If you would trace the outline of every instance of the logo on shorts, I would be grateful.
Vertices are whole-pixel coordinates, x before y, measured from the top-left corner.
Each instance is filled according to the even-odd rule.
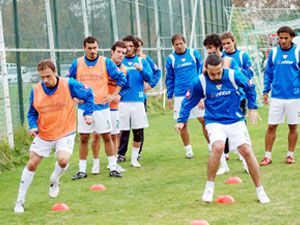
[[[107,120],[107,129],[110,129],[111,128],[111,124],[109,120]]]
[[[300,117],[300,112],[297,112],[298,116],[299,119]]]

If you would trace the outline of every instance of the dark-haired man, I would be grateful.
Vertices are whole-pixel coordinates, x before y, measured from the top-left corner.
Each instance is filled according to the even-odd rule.
[[[300,123],[300,70],[300,48],[293,44],[292,39],[297,35],[290,27],[284,26],[278,29],[277,34],[279,38],[279,46],[271,49],[268,58],[265,72],[264,81],[263,100],[264,104],[268,104],[269,100],[269,93],[271,90],[271,95],[268,122],[268,126],[265,137],[265,155],[260,164],[262,167],[272,163],[272,149],[276,136],[276,131],[279,124],[284,122],[284,117],[286,117],[289,129],[288,138],[288,149],[285,161],[288,164],[292,164],[295,162],[294,153],[298,137],[297,125]]]
[[[111,137],[111,131],[112,127],[111,122],[111,115],[109,105],[110,102],[120,99],[119,93],[122,87],[126,86],[127,82],[126,78],[123,72],[119,70],[111,60],[105,57],[98,55],[98,40],[94,37],[90,36],[84,39],[83,43],[85,55],[73,61],[69,71],[69,77],[73,78],[80,81],[93,90],[95,103],[95,110],[93,114],[94,122],[90,127],[83,122],[83,114],[84,104],[79,104],[78,109],[78,132],[80,133],[79,166],[79,171],[71,178],[74,180],[85,178],[87,177],[86,168],[86,160],[88,152],[88,145],[90,134],[93,134],[93,141],[92,146],[94,158],[92,170],[93,175],[99,173],[99,150],[100,146],[99,141],[101,136],[104,142],[105,147],[105,151],[107,155],[110,169],[109,175],[113,177],[121,177],[122,175],[117,169],[117,164],[113,144]],[[113,94],[108,94],[108,79],[110,78],[116,81],[117,86]]]
[[[22,173],[17,200],[14,210],[15,213],[23,213],[25,200],[28,189],[34,177],[36,171],[41,161],[50,154],[53,147],[55,150],[56,162],[54,170],[50,178],[50,183],[49,196],[53,198],[57,197],[59,192],[59,179],[64,173],[68,166],[69,160],[73,152],[76,132],[76,106],[74,98],[84,101],[85,105],[83,120],[87,124],[92,124],[93,120],[92,116],[93,110],[93,97],[92,90],[88,88],[81,83],[73,79],[57,77],[56,70],[54,63],[50,60],[43,60],[38,64],[37,69],[41,77],[41,81],[32,88],[30,95],[30,99],[28,115],[29,133],[34,139],[30,147],[29,154],[29,159],[27,164]]]
[[[178,121],[175,127],[179,133],[187,122],[191,109],[196,106],[201,99],[205,98],[205,123],[212,149],[209,156],[206,187],[202,197],[203,202],[212,202],[214,191],[214,182],[221,155],[223,154],[227,137],[230,143],[233,148],[237,148],[241,155],[246,159],[252,179],[256,187],[257,197],[260,203],[264,204],[270,202],[261,183],[260,171],[258,163],[251,147],[251,142],[245,122],[244,115],[240,107],[240,96],[238,92],[239,87],[243,89],[247,96],[250,120],[251,123],[256,123],[258,116],[257,111],[255,86],[244,76],[239,74],[239,70],[223,69],[223,59],[215,54],[212,54],[207,57],[205,64],[206,72],[193,80],[190,90],[190,95],[185,97],[182,104]]]

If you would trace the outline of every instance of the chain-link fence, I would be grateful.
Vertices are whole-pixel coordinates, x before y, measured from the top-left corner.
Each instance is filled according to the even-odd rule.
[[[164,74],[164,59],[172,51],[171,36],[176,33],[182,33],[186,36],[188,46],[198,48],[202,51],[202,41],[205,35],[212,32],[221,33],[227,29],[227,18],[223,8],[231,5],[231,0],[66,0],[62,1],[54,0],[0,0],[0,7],[2,15],[1,19],[3,26],[4,43],[1,43],[2,68],[6,63],[12,121],[12,127],[17,127],[26,122],[26,114],[28,107],[28,98],[32,83],[36,83],[39,79],[35,66],[41,59],[50,58],[55,60],[60,75],[66,75],[69,67],[73,59],[83,54],[82,43],[85,36],[92,35],[99,39],[100,54],[110,57],[110,48],[113,42],[129,34],[140,36],[144,42],[144,51],[152,57],[162,69]],[[7,130],[6,114],[8,105],[4,102],[5,96],[1,71],[0,94],[0,119],[1,127],[0,136],[6,136]],[[154,91],[162,94],[164,85],[164,75],[162,81]],[[5,59],[2,58],[5,53]]]

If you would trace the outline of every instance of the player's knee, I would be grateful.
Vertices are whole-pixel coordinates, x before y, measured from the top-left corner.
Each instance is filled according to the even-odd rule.
[[[135,129],[134,131],[133,129],[134,138],[133,136],[133,141],[136,142],[141,142],[143,139],[143,129]]]
[[[62,159],[58,160],[58,163],[61,168],[65,168],[68,164],[68,160],[66,159]]]
[[[102,134],[102,138],[105,143],[108,143],[112,141],[111,136],[111,134],[109,133],[105,134]]]
[[[29,160],[27,164],[27,169],[32,172],[36,171],[38,164],[33,160]]]
[[[245,144],[241,145],[238,149],[240,153],[244,158],[248,158],[251,157],[252,151],[249,145],[248,144]]]
[[[270,133],[275,133],[277,128],[277,125],[269,125],[268,128],[267,132]]]
[[[80,139],[81,143],[85,144],[88,143],[89,139],[89,134],[80,134]]]
[[[218,141],[214,143],[213,143],[212,147],[212,151],[218,154],[222,154],[224,150],[225,144],[223,142],[219,141]]]

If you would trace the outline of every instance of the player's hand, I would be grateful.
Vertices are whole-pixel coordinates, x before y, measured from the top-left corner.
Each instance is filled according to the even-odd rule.
[[[138,71],[142,71],[142,66],[138,63],[134,63],[134,65],[133,65]]]
[[[150,83],[144,82],[144,91],[145,93],[150,90],[151,90],[151,86],[148,84]]]
[[[177,123],[175,126],[175,130],[180,134],[182,129],[185,127],[185,124],[181,122]]]
[[[93,122],[93,117],[91,115],[88,115],[84,116],[84,119],[87,125],[91,125]]]
[[[85,101],[74,97],[73,99],[75,102],[75,103],[79,104],[83,104],[84,102]]]
[[[38,133],[39,132],[38,128],[33,128],[29,130],[29,135],[35,137]]]
[[[121,96],[117,93],[116,93],[106,96],[107,100],[107,102],[111,103],[112,102],[119,102],[121,98]]]
[[[262,120],[257,111],[253,109],[251,109],[250,111],[249,109],[249,114],[250,124],[257,124],[258,119],[259,120],[262,121]]]
[[[263,104],[267,105],[268,103],[269,105],[268,94],[263,94],[262,99],[263,97]]]
[[[169,109],[173,109],[172,99],[168,99],[168,107]]]
[[[204,101],[202,98],[198,104],[198,108],[201,110],[204,110],[205,106]]]

